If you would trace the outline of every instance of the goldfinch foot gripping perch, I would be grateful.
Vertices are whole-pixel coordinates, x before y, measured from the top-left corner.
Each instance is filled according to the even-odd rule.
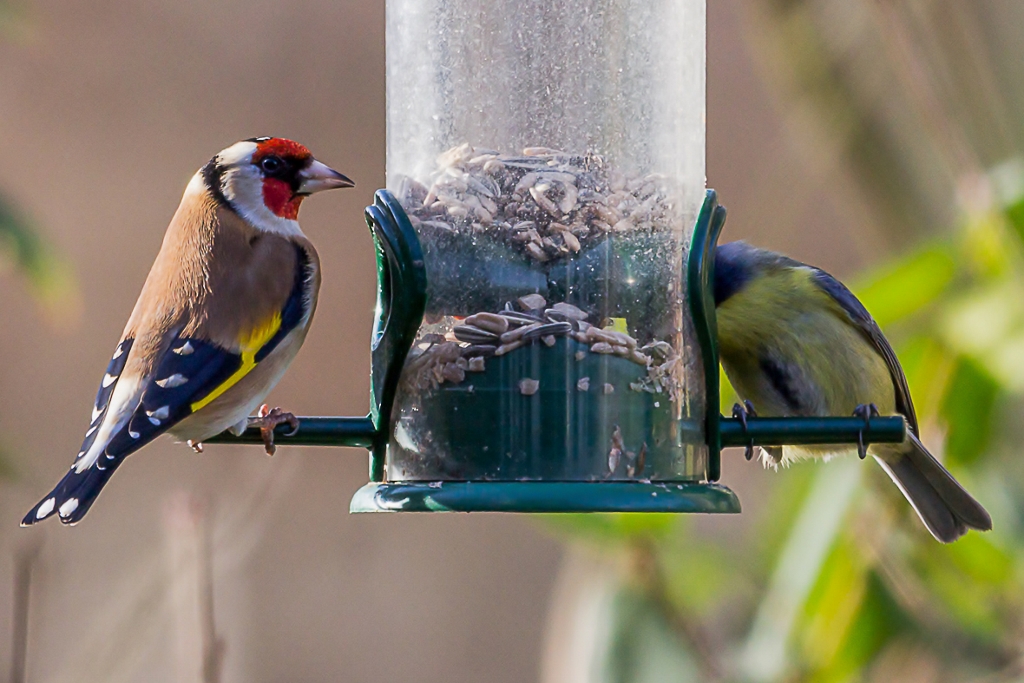
[[[260,408],[256,417],[248,418],[248,426],[255,426],[259,427],[266,452],[268,456],[273,456],[276,452],[276,446],[274,442],[274,429],[281,424],[289,424],[291,429],[285,436],[294,436],[299,430],[299,420],[293,413],[283,411],[278,407],[271,409],[264,403]]]
[[[320,282],[319,255],[298,225],[298,209],[304,198],[319,191],[353,186],[352,181],[313,158],[306,147],[286,139],[263,137],[241,141],[220,152],[192,177],[165,235],[163,244],[100,384],[88,430],[75,462],[55,488],[26,515],[21,524],[31,525],[56,514],[64,524],[74,524],[84,517],[107,481],[125,458],[165,432],[201,451],[203,441],[231,427],[243,426],[280,378],[304,342],[316,305]],[[259,418],[288,421],[285,413]]]

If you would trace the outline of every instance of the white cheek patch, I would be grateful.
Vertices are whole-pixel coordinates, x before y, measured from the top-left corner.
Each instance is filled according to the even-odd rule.
[[[253,155],[257,149],[257,143],[250,141],[240,141],[221,151],[217,156],[219,164],[225,167],[241,165],[250,163]]]

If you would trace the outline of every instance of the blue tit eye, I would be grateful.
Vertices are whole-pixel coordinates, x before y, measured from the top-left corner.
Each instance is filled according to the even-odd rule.
[[[271,174],[279,172],[283,168],[284,163],[280,157],[274,156],[268,156],[261,160],[260,166],[265,173]]]

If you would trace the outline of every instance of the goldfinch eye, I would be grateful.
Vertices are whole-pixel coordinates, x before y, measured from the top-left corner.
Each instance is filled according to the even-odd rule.
[[[284,163],[278,156],[269,156],[261,160],[260,165],[264,172],[272,174],[282,170]]]

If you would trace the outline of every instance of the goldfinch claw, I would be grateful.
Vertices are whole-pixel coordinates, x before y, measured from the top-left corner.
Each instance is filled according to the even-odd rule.
[[[299,421],[294,414],[284,411],[278,407],[271,409],[264,403],[259,410],[257,416],[249,419],[249,425],[259,427],[266,452],[270,457],[276,453],[276,446],[274,442],[274,430],[278,425],[286,423],[292,427],[291,431],[285,433],[284,436],[292,436],[296,434],[299,428]]]

